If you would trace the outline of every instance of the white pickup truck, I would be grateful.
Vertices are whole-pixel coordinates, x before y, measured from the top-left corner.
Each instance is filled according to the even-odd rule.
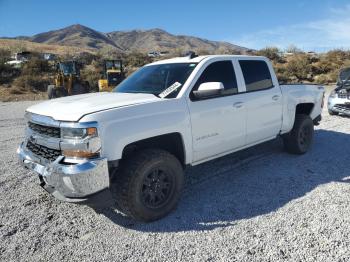
[[[218,55],[197,57],[193,54],[188,57],[183,57],[160,61],[144,66],[125,80],[110,93],[94,93],[60,98],[34,105],[27,109],[26,116],[28,123],[25,140],[19,147],[17,151],[21,164],[38,174],[43,188],[59,199],[72,202],[84,201],[101,192],[112,190],[116,205],[121,212],[141,221],[152,221],[167,215],[177,204],[183,184],[185,165],[196,165],[251,146],[282,136],[286,150],[291,153],[302,154],[309,149],[313,139],[314,127],[321,119],[321,110],[323,106],[324,88],[320,86],[304,85],[279,85],[270,61],[263,57]]]

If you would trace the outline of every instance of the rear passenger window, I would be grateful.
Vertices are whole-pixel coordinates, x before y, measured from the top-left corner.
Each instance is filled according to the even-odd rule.
[[[252,91],[256,91],[271,88],[273,85],[270,72],[266,62],[265,61],[249,60],[240,60],[239,62],[241,67],[245,82],[246,86],[246,90],[247,92]]]
[[[229,95],[238,93],[238,89],[237,84],[235,73],[233,67],[233,65],[231,61],[217,61],[219,62],[214,62],[208,66],[207,67],[203,72],[197,81],[192,91],[197,91],[200,85],[200,84],[208,82],[222,82],[224,86],[224,91],[223,89],[222,95]]]

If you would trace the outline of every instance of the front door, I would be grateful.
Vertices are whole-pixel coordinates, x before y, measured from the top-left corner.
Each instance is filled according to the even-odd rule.
[[[203,160],[228,152],[245,145],[245,130],[246,126],[245,115],[245,108],[242,102],[243,94],[239,94],[237,84],[236,77],[231,60],[223,61],[213,62],[206,67],[201,75],[192,89],[188,103],[191,119],[193,143],[193,158],[194,162]],[[196,99],[192,92],[198,89],[199,85],[208,82],[221,82],[224,86],[223,92],[218,96],[202,99]]]

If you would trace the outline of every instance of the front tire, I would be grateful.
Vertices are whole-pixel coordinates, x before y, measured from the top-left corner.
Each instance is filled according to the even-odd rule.
[[[67,90],[63,87],[55,87],[54,92],[54,98],[58,98],[67,96],[68,94]]]
[[[48,99],[51,99],[56,98],[55,85],[48,85],[47,91],[48,97]]]
[[[83,94],[87,93],[87,90],[85,86],[84,86],[80,83],[75,83],[73,86],[72,91],[72,95],[76,95]]]
[[[171,212],[177,205],[182,190],[184,177],[182,166],[177,158],[166,151],[157,149],[146,149],[139,152],[134,156],[128,159],[122,163],[121,169],[116,176],[112,190],[116,200],[118,209],[123,213],[139,221],[148,222],[162,218]]]
[[[285,148],[287,152],[294,154],[302,154],[306,153],[312,144],[314,133],[314,125],[312,119],[308,115],[296,114],[295,120],[293,128],[288,134],[284,135],[283,139]]]

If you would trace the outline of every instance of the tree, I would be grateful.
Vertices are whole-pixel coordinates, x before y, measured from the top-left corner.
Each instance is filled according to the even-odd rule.
[[[290,53],[296,54],[298,53],[302,53],[303,51],[296,46],[292,44],[290,45],[286,48],[285,52]]]

